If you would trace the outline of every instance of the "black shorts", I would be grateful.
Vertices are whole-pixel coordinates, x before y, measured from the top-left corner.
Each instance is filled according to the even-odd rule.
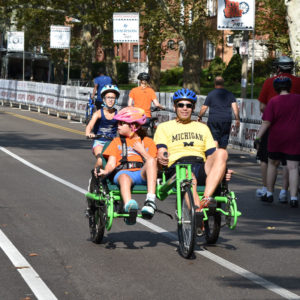
[[[231,129],[231,122],[221,122],[223,121],[216,122],[212,122],[208,121],[207,124],[207,125],[209,128],[215,141],[217,141],[220,148],[222,148],[226,149],[228,142]]]
[[[282,165],[285,165],[287,160],[292,161],[300,161],[300,155],[291,155],[280,152],[269,152],[268,155],[270,159],[275,160],[280,160],[282,163]],[[284,163],[285,161],[285,164]]]
[[[268,142],[269,130],[267,130],[263,136],[262,136],[258,151],[257,152],[256,158],[262,162],[268,163],[268,152],[267,150],[268,146]]]
[[[184,163],[193,165],[192,166],[192,172],[195,176],[197,180],[197,185],[202,186],[204,186],[206,181],[206,175],[204,167],[204,162],[202,158],[193,156],[187,156],[189,157],[184,157],[178,160],[168,168],[165,174],[166,174],[166,179],[168,179],[175,174],[176,170],[176,164],[184,164]]]

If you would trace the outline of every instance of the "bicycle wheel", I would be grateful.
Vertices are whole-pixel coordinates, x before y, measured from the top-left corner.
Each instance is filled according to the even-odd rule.
[[[204,221],[204,233],[207,244],[214,244],[217,242],[219,235],[221,227],[221,214],[219,213],[214,210],[208,212],[208,220],[206,221]]]
[[[101,243],[102,240],[104,235],[105,227],[105,213],[103,207],[98,207],[96,209],[91,217],[90,224],[90,229],[92,243],[93,242],[97,244]]]
[[[189,185],[182,187],[181,196],[181,220],[178,220],[178,227],[179,249],[180,253],[184,258],[188,258],[192,255],[194,250],[196,233],[195,228],[195,220],[194,203],[192,194],[191,189]]]

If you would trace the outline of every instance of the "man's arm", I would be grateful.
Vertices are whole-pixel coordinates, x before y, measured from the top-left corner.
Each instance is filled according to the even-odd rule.
[[[98,84],[95,84],[92,95],[93,96],[91,96],[93,100],[95,95],[96,94],[98,86]]]
[[[165,110],[165,107],[161,105],[157,99],[154,99],[153,101],[154,105],[162,110]]]
[[[266,105],[264,103],[260,102],[260,109],[261,113],[263,113],[265,109]]]
[[[198,121],[201,121],[203,115],[204,115],[208,108],[208,106],[204,105],[202,105],[201,109],[198,116]]]
[[[128,106],[133,106],[133,100],[130,96],[129,98],[128,102]]]
[[[238,106],[236,102],[233,102],[232,105],[232,109],[235,116],[236,124],[237,127],[240,127],[240,121],[239,110]]]
[[[265,121],[263,120],[260,128],[258,133],[256,137],[256,139],[261,139],[261,138],[270,126],[271,124],[271,122],[267,121]]]

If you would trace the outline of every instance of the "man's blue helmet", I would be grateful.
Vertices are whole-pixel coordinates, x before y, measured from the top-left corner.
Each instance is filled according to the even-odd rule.
[[[177,102],[179,100],[188,100],[194,103],[196,103],[197,99],[196,93],[191,90],[182,88],[183,89],[181,89],[177,91],[173,94],[173,98],[172,98],[174,102]]]

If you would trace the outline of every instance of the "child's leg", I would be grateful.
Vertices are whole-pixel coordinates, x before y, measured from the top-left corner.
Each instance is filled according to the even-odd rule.
[[[156,190],[157,168],[157,162],[155,158],[151,158],[147,160],[145,164],[141,170],[141,175],[142,179],[147,180],[147,189],[148,191],[145,203],[141,211],[144,218],[151,219],[153,216],[155,212],[156,208],[155,199],[156,201],[156,193],[155,195]]]
[[[96,158],[96,162],[94,168],[101,167],[102,165],[101,153],[103,148],[103,146],[99,145],[93,148],[93,150],[94,154]]]
[[[143,179],[147,181],[147,189],[149,194],[155,194],[156,190],[157,170],[157,162],[155,158],[148,158],[146,162],[141,170],[141,175]]]
[[[131,192],[132,180],[128,174],[123,173],[118,177],[118,181],[120,188],[121,195],[124,203],[124,207],[125,207],[127,203],[131,200]]]

